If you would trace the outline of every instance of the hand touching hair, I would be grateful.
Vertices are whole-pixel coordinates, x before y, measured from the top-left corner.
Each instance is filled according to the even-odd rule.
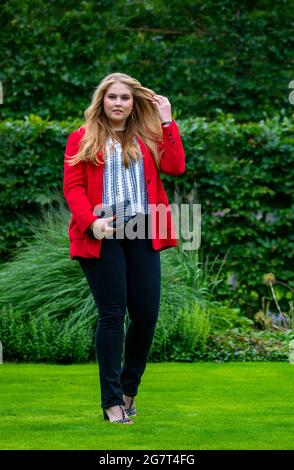
[[[133,136],[140,136],[149,148],[154,158],[157,168],[159,167],[160,154],[158,148],[158,143],[162,138],[162,130],[161,123],[171,119],[171,109],[169,101],[164,97],[156,95],[154,91],[141,85],[139,81],[124,73],[113,73],[106,76],[99,84],[94,92],[90,106],[86,109],[84,114],[85,118],[85,133],[80,143],[80,147],[78,153],[72,157],[68,163],[73,165],[81,161],[88,161],[96,165],[104,163],[98,157],[98,153],[101,152],[103,159],[105,154],[105,147],[106,141],[109,136],[116,137],[105,112],[103,104],[104,95],[110,86],[115,83],[119,82],[127,86],[131,93],[133,98],[133,108],[131,113],[126,120],[125,132],[122,138],[122,147],[125,167],[129,167],[130,158],[136,161],[139,157],[138,150],[133,141]]]

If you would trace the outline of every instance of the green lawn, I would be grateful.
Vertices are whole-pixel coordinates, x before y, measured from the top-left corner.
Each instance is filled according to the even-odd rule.
[[[220,449],[294,449],[293,429],[294,425],[294,366],[287,363],[229,363],[225,364],[205,363],[152,363],[148,364],[140,386],[137,402],[138,414],[133,425],[110,424],[102,419],[98,378],[98,369],[96,364],[61,366],[41,364],[19,364],[5,363],[0,366],[1,393],[0,410],[0,449],[87,449],[128,450],[143,449],[181,450]]]

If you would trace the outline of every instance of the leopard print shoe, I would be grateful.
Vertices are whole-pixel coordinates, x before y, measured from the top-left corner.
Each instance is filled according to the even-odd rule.
[[[136,416],[136,409],[134,401],[135,397],[132,397],[131,400],[129,407],[126,407],[125,405],[125,410],[128,416]]]
[[[103,409],[103,415],[105,420],[108,420],[112,423],[132,424],[135,423],[127,416],[126,411],[123,405],[119,405],[120,409],[122,413],[122,417],[123,418],[112,421],[109,420],[109,416],[108,415],[105,409]]]

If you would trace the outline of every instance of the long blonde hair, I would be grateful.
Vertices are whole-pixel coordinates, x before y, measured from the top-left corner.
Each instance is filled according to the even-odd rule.
[[[102,152],[102,156],[104,161],[106,146],[106,141],[109,136],[117,140],[117,137],[111,127],[103,107],[103,102],[104,96],[108,88],[113,84],[117,82],[127,85],[130,89],[133,96],[133,109],[126,121],[126,127],[121,141],[124,163],[125,167],[129,167],[130,158],[136,161],[141,157],[137,147],[133,141],[134,137],[140,136],[151,152],[158,169],[161,154],[158,153],[158,141],[162,139],[162,130],[160,116],[152,101],[152,97],[156,94],[150,89],[143,87],[139,81],[126,74],[117,72],[107,75],[98,85],[93,95],[91,104],[84,113],[85,119],[85,132],[80,142],[79,150],[77,154],[69,158],[67,161],[70,165],[74,165],[81,161],[87,161],[97,165],[104,163],[98,157],[98,152]]]

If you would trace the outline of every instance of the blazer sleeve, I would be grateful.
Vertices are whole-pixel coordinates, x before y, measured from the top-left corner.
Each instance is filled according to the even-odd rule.
[[[184,150],[181,138],[179,131],[178,126],[172,118],[172,123],[168,126],[162,126],[163,135],[162,141],[159,142],[158,147],[159,151],[163,149],[163,152],[160,159],[159,171],[166,174],[174,176],[180,175],[185,172],[185,157]]]
[[[79,132],[75,131],[71,132],[67,140],[64,156],[64,166],[63,189],[63,193],[68,206],[79,228],[84,235],[91,224],[91,223],[97,219],[93,212],[91,205],[86,195],[85,178],[85,162],[80,162],[75,165],[71,166],[65,161],[66,156],[70,157],[78,153],[80,137]]]

